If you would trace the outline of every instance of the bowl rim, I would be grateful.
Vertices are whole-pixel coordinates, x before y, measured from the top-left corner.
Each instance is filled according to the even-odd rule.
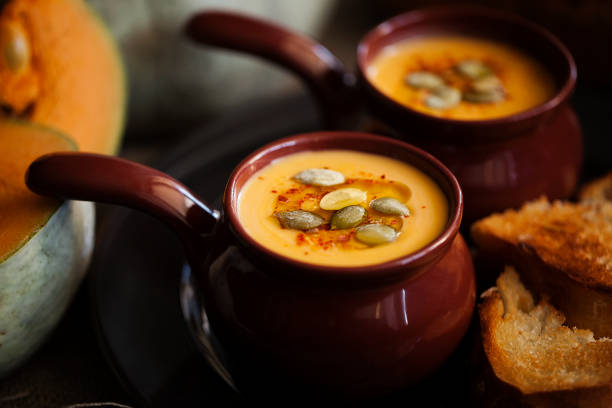
[[[551,32],[538,24],[512,13],[476,5],[441,5],[414,10],[397,15],[379,24],[365,34],[360,41],[357,48],[357,68],[360,76],[377,96],[384,99],[396,109],[405,111],[422,119],[441,124],[463,126],[467,125],[484,126],[502,125],[530,120],[554,110],[568,99],[574,89],[577,78],[577,69],[575,61],[568,48]],[[367,68],[366,57],[370,51],[370,47],[373,42],[398,30],[409,25],[425,23],[433,18],[432,27],[441,26],[435,19],[442,17],[473,17],[501,21],[513,24],[538,35],[556,48],[564,58],[567,64],[567,76],[554,95],[545,102],[523,111],[501,117],[488,119],[455,119],[439,117],[427,114],[402,104],[380,91],[378,87],[374,85],[366,73]]]
[[[428,265],[431,265],[443,256],[453,243],[455,237],[459,232],[464,204],[462,191],[457,180],[451,171],[435,157],[421,149],[400,140],[374,134],[346,131],[321,131],[294,135],[274,141],[256,150],[244,159],[234,170],[229,179],[225,190],[223,203],[224,217],[229,223],[229,227],[241,245],[259,258],[262,254],[265,259],[300,275],[317,276],[328,278],[356,279],[365,278],[379,278],[406,274],[413,270],[421,270]],[[360,266],[328,266],[300,261],[280,254],[262,245],[249,235],[239,221],[238,204],[240,189],[236,184],[245,177],[247,181],[259,168],[254,165],[264,158],[274,153],[273,159],[300,152],[330,149],[337,150],[368,151],[363,148],[350,147],[353,143],[383,143],[388,150],[399,149],[424,161],[448,183],[446,188],[436,181],[444,193],[449,203],[449,211],[447,224],[438,236],[422,248],[416,251],[382,263]],[[420,170],[435,180],[431,173],[415,164],[405,161]],[[347,147],[325,147],[331,141],[342,144]],[[278,155],[282,150],[287,150],[288,154]]]

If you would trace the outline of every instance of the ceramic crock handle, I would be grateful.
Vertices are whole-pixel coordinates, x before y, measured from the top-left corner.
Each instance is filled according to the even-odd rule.
[[[194,15],[186,25],[186,33],[198,43],[249,53],[279,64],[300,76],[305,82],[315,97],[321,110],[323,118],[327,124],[336,127],[358,109],[358,98],[355,98],[355,77],[346,71],[343,65],[327,48],[306,36],[298,34],[262,20],[229,12],[207,11]]]
[[[165,222],[186,241],[194,239],[194,235],[210,234],[218,220],[219,213],[200,200],[182,184],[168,175],[149,167],[120,158],[94,154],[69,152],[48,154],[34,161],[30,166],[26,175],[26,184],[33,191],[39,194],[65,199],[93,201],[121,205],[144,211]]]
[[[123,159],[95,154],[72,153],[55,153],[43,156],[31,164],[26,175],[26,184],[34,193],[65,199],[86,200],[121,205],[144,211],[165,222],[181,237],[187,250],[196,248],[200,238],[210,235],[219,219],[219,212],[210,208],[207,204],[197,198],[187,187],[168,175],[149,167]],[[235,388],[231,375],[222,362],[212,344],[209,332],[205,331],[203,327],[192,328],[198,337],[198,343],[205,358],[230,387]],[[201,302],[201,313],[196,313],[199,319],[204,319],[206,315]]]

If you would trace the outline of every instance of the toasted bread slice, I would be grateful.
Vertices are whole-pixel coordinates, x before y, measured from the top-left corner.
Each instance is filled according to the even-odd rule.
[[[612,385],[612,340],[607,338],[595,339],[592,331],[564,326],[565,316],[557,310],[544,298],[536,305],[532,296],[521,283],[518,275],[512,267],[507,267],[497,281],[497,287],[490,289],[483,294],[484,301],[479,308],[483,346],[489,361],[497,377],[519,389],[524,394],[606,386]]]
[[[607,338],[595,339],[592,331],[563,326],[566,317],[543,298],[536,305],[532,296],[521,283],[518,275],[512,267],[508,267],[497,280],[497,287],[491,288],[482,295],[484,301],[479,307],[482,343],[489,364],[497,378],[519,390],[513,397],[531,406],[612,406],[612,340]]]
[[[587,184],[581,189],[579,193],[579,197],[580,201],[608,201],[612,202],[612,171],[605,176],[591,182]]]
[[[565,314],[569,325],[592,330],[597,337],[605,336],[612,337],[612,203],[604,202],[575,204],[566,202],[550,203],[543,198],[524,205],[520,210],[509,210],[501,214],[492,215],[472,225],[472,236],[481,253],[515,266],[527,288],[535,294],[545,293],[550,296],[550,302]]]

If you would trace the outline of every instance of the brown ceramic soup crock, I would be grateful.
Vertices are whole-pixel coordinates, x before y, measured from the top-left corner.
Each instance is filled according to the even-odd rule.
[[[450,171],[431,155],[402,141],[381,136],[352,132],[319,132],[288,137],[269,144],[254,152],[238,165],[227,183],[221,212],[213,210],[182,184],[157,170],[122,159],[83,153],[57,153],[42,157],[32,164],[27,175],[27,185],[37,193],[63,198],[113,203],[142,210],[165,222],[181,239],[211,326],[228,358],[228,370],[241,391],[256,393],[284,390],[305,389],[314,395],[323,393],[346,397],[375,395],[413,384],[434,371],[450,354],[465,333],[471,318],[475,301],[474,271],[470,253],[459,231],[463,205],[462,194],[458,183]],[[421,170],[439,185],[449,204],[448,222],[440,235],[422,249],[382,264],[360,267],[332,267],[310,264],[281,256],[265,248],[248,235],[238,219],[237,198],[246,181],[257,171],[277,159],[293,153],[328,149],[354,150],[382,155],[406,162]]]
[[[197,42],[250,53],[275,62],[293,71],[303,79],[313,93],[327,123],[340,127],[373,129],[413,143],[438,157],[457,176],[465,195],[464,221],[469,223],[492,212],[519,205],[525,201],[544,194],[551,198],[568,198],[572,193],[578,180],[582,159],[582,136],[577,118],[567,102],[575,84],[577,72],[573,58],[565,46],[548,31],[515,15],[471,6],[445,6],[409,12],[383,22],[364,36],[357,48],[357,78],[345,70],[341,62],[323,46],[308,38],[254,18],[223,12],[207,11],[194,16],[187,25],[187,34]],[[419,112],[397,102],[377,89],[365,73],[368,66],[384,47],[407,39],[440,34],[474,36],[509,44],[541,62],[555,81],[556,92],[547,102],[524,111],[497,119],[475,120],[458,120],[436,117]],[[357,119],[356,112],[361,110],[372,120]]]

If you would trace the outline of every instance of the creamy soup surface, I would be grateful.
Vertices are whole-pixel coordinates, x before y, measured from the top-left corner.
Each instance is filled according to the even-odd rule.
[[[366,75],[380,91],[402,104],[427,114],[458,120],[473,120],[499,118],[527,110],[548,101],[556,92],[554,80],[541,63],[517,49],[505,44],[474,37],[448,36],[433,36],[409,39],[384,48],[374,59],[367,69]]]
[[[363,266],[381,263],[413,253],[434,240],[445,229],[449,214],[447,199],[437,183],[415,167],[397,160],[373,154],[344,150],[300,152],[278,159],[254,174],[243,187],[238,196],[239,220],[249,235],[266,248],[287,257],[310,263],[334,266]],[[338,184],[327,186],[311,185],[295,176],[309,169],[326,169],[343,176],[344,180]],[[298,222],[298,227],[288,221],[287,214],[297,214],[306,217],[306,221],[318,220],[319,226],[308,228]],[[342,224],[354,219],[355,213],[364,215],[357,225],[349,227]],[[391,240],[381,243],[377,241],[379,229],[386,233],[382,238]],[[333,217],[349,205],[354,207],[338,216]],[[378,199],[387,205],[377,206],[371,202]],[[323,208],[338,204],[338,208],[331,210]],[[403,213],[388,213],[403,208]]]

